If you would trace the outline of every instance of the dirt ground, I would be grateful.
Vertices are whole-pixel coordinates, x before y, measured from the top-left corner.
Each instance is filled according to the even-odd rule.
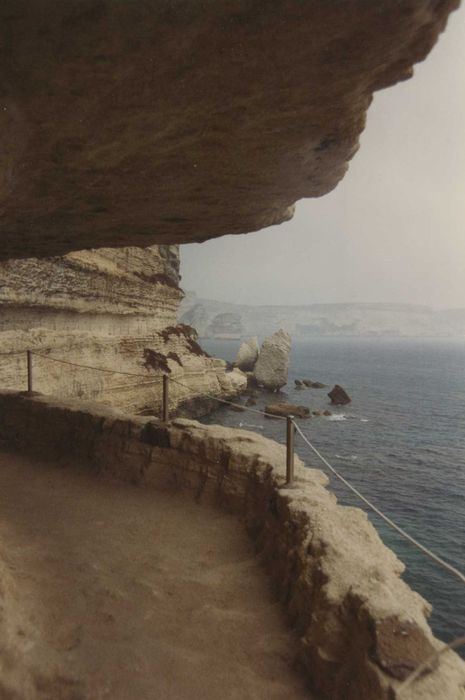
[[[237,519],[208,506],[196,504],[190,495],[164,493],[103,481],[68,466],[32,463],[28,458],[0,452],[0,699],[101,700],[298,700],[310,697],[300,673],[294,668],[295,647],[281,608],[273,599],[267,579],[253,555],[249,541]]]

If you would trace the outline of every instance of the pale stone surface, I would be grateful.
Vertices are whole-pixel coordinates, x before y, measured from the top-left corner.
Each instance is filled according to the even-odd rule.
[[[258,340],[257,337],[252,337],[242,342],[239,348],[235,362],[236,366],[243,371],[252,371],[258,358],[259,350]]]
[[[434,638],[426,620],[430,606],[400,578],[405,566],[385,547],[365,514],[356,508],[338,506],[335,496],[326,490],[328,479],[319,470],[305,469],[297,457],[295,487],[285,488],[285,447],[256,434],[179,418],[168,425],[143,417],[129,417],[109,408],[78,402],[60,402],[44,397],[25,398],[4,391],[0,395],[0,440],[36,455],[75,458],[92,466],[100,475],[166,490],[191,489],[198,503],[214,501],[226,509],[240,513],[281,598],[285,604],[300,641],[300,651],[311,685],[327,700],[393,700],[399,683],[386,662],[385,651],[388,647],[391,661],[402,663],[410,632],[423,649],[444,647]],[[438,666],[402,695],[403,700],[464,700],[465,665],[454,652],[443,655]],[[389,628],[394,619],[402,631],[397,645],[390,636]]]
[[[0,143],[1,258],[40,257],[89,248],[185,242],[252,231],[290,219],[294,202],[305,197],[321,196],[336,186],[347,170],[347,162],[355,154],[373,92],[411,76],[412,65],[427,55],[459,0],[352,0],[348,1],[286,0],[278,3],[259,0],[219,0],[206,3],[165,0],[137,2],[105,2],[101,0],[2,0],[0,7],[1,82]]]
[[[179,252],[177,246],[153,246],[147,249],[130,248],[81,251],[60,258],[13,260],[0,264],[0,385],[6,388],[26,389],[26,350],[30,349],[43,355],[77,364],[113,370],[117,373],[85,369],[33,356],[33,387],[40,392],[64,396],[98,400],[129,412],[144,411],[160,415],[162,373],[167,372],[184,386],[171,383],[170,410],[188,410],[191,414],[200,415],[211,406],[202,398],[205,393],[220,397],[234,396],[246,387],[246,378],[238,371],[226,373],[226,362],[206,356],[196,342],[194,331],[177,323],[176,316],[183,293],[179,287]]]
[[[281,329],[263,341],[254,370],[254,377],[258,384],[269,390],[277,390],[286,385],[288,379],[289,357],[291,346],[291,339],[289,334],[285,331]]]

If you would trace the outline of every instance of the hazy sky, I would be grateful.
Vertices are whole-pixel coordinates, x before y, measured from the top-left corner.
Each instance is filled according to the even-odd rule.
[[[202,297],[241,303],[270,304],[304,304],[318,302],[408,302],[438,306],[465,307],[465,10],[465,5],[451,16],[447,29],[425,62],[416,66],[413,79],[377,93],[368,113],[367,127],[361,138],[361,148],[352,161],[347,175],[334,191],[323,198],[300,200],[293,221],[250,234],[224,237],[201,244],[186,245],[181,248],[183,289],[196,291]]]

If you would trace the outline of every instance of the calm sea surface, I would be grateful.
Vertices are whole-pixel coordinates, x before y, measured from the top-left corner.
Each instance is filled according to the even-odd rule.
[[[315,417],[300,424],[315,445],[338,470],[375,504],[415,538],[461,570],[465,571],[465,340],[349,338],[315,338],[293,341],[289,378],[283,399],[318,409],[328,408],[327,390],[294,390],[294,379],[308,378],[331,385],[339,382],[353,399],[351,405],[333,411],[332,418]],[[370,517],[386,544],[394,550],[407,566],[404,579],[433,604],[434,610],[430,621],[437,636],[446,641],[465,634],[465,588],[459,581],[405,541],[373,513]],[[253,430],[284,443],[283,422],[221,408],[204,421]],[[210,354],[233,361],[240,341],[203,340],[202,345]],[[342,504],[363,505],[339,482],[331,477],[332,487]],[[298,453],[308,465],[321,467],[307,446],[296,436]],[[276,394],[259,397],[257,408],[262,406]]]

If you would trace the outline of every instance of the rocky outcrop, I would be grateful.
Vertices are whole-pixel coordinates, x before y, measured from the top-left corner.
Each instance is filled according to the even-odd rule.
[[[259,354],[259,346],[257,337],[252,337],[241,343],[236,357],[235,364],[239,369],[245,372],[248,371],[253,371]]]
[[[326,385],[318,381],[314,381],[309,379],[303,379],[301,383],[302,384],[306,387],[308,388],[312,388],[319,389],[325,388]]]
[[[310,415],[310,411],[308,407],[282,402],[267,404],[264,410],[265,415],[269,414],[273,416],[282,417],[292,416],[302,418],[308,418]]]
[[[278,390],[287,384],[291,341],[289,334],[285,331],[281,329],[263,341],[254,370],[254,378],[259,385],[269,390],[274,391]]]
[[[80,402],[59,402],[43,397],[27,397],[0,392],[0,441],[41,458],[70,458],[83,467],[90,466],[96,474],[147,487],[172,490],[189,489],[199,503],[211,501],[241,516],[293,625],[310,686],[324,700],[462,700],[465,677],[465,665],[455,653],[448,652],[406,691],[398,695],[399,681],[428,657],[431,649],[440,650],[444,645],[434,638],[426,620],[431,607],[400,578],[405,568],[392,551],[385,547],[365,514],[357,508],[340,506],[326,487],[329,480],[319,470],[305,469],[296,456],[294,488],[285,488],[285,447],[256,434],[217,426],[206,426],[186,419],[164,424],[147,417],[129,417],[108,408]],[[22,600],[3,601],[3,624],[9,625],[11,611],[21,609]],[[11,642],[9,635],[3,636],[7,651]],[[12,589],[2,585],[0,597]],[[0,576],[3,555],[0,550]]]
[[[195,331],[187,326],[177,324],[176,315],[183,294],[179,287],[179,255],[177,246],[154,246],[148,249],[106,249],[76,252],[60,258],[15,260],[0,264],[0,384],[6,388],[26,388],[26,349],[33,349],[33,373],[34,389],[59,396],[92,399],[132,412],[159,413],[161,400],[161,375],[167,373],[183,385],[171,383],[170,404],[172,409],[199,415],[216,405],[201,398],[206,393],[214,397],[235,396],[246,384],[246,378],[238,371],[226,372],[226,363],[207,356],[197,342]],[[102,372],[75,365],[115,370]]]
[[[332,404],[335,405],[341,406],[349,404],[351,401],[351,399],[345,390],[340,385],[336,384],[333,388],[328,394]]]
[[[333,189],[347,171],[347,163],[356,151],[373,92],[410,77],[413,65],[427,55],[459,0],[391,0],[336,2],[288,0],[275,4],[256,0],[217,1],[205,4],[159,0],[139,2],[105,2],[101,0],[2,0],[0,7],[1,82],[0,143],[1,258],[46,257],[87,248],[178,243],[252,231],[290,219],[296,200],[322,195]]]

